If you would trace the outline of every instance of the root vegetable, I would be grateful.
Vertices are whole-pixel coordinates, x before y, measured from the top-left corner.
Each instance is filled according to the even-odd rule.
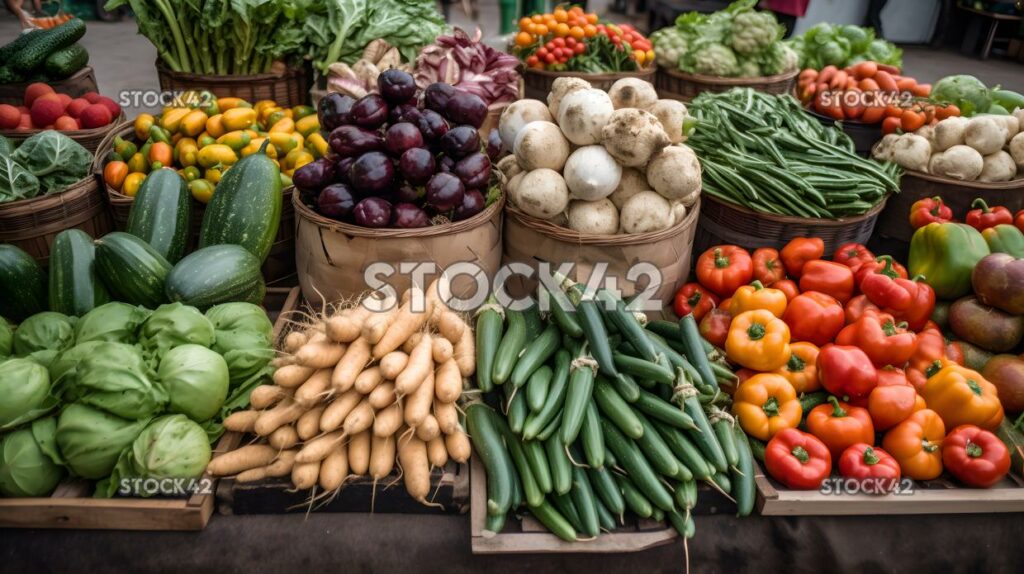
[[[988,155],[1000,150],[1005,145],[1006,133],[1001,123],[989,116],[976,116],[968,120],[964,133],[964,143],[977,151],[982,155]]]
[[[338,392],[344,392],[350,389],[358,376],[364,369],[371,358],[371,346],[364,338],[358,338],[348,346],[345,354],[335,366],[331,379],[331,386]]]
[[[295,463],[292,469],[291,476],[293,487],[298,490],[304,490],[309,489],[316,485],[320,469],[321,462],[318,460],[310,463]]]
[[[931,143],[925,137],[914,134],[903,134],[892,146],[892,160],[905,169],[924,172],[929,170],[929,163],[932,153]]]
[[[433,415],[428,414],[424,419],[422,423],[415,428],[416,436],[421,440],[428,442],[440,436],[441,434],[438,421],[436,419]]]
[[[1004,142],[1009,142],[1020,130],[1020,124],[1018,119],[1012,115],[993,115],[989,116],[985,116],[995,121],[999,125],[1003,132],[1004,138]]]
[[[428,460],[431,466],[437,468],[444,467],[448,461],[448,454],[443,436],[438,435],[427,442],[427,452]]]
[[[580,146],[591,145],[600,143],[602,139],[602,131],[612,119],[616,111],[608,94],[600,89],[584,89],[573,91],[565,95],[559,103],[557,119],[558,126],[567,139],[574,144]]]
[[[278,451],[269,445],[258,444],[244,446],[239,449],[214,457],[207,467],[207,472],[215,476],[228,476],[237,474],[243,471],[268,465],[277,457]]]
[[[379,366],[380,371],[383,377],[388,380],[394,380],[406,366],[409,358],[407,354],[401,351],[394,351],[384,356],[380,361]]]
[[[520,170],[517,174],[508,179],[508,183],[506,185],[506,193],[513,204],[519,204],[518,195],[518,189],[523,177],[527,172]]]
[[[331,369],[321,369],[312,374],[295,392],[293,397],[296,402],[304,407],[309,408],[331,395],[331,383],[332,373]]]
[[[279,428],[268,436],[268,444],[278,450],[281,451],[292,448],[299,442],[299,438],[295,428],[290,425],[286,425]]]
[[[401,405],[394,401],[391,405],[384,408],[378,412],[373,424],[373,434],[376,436],[393,436],[403,424],[403,411]]]
[[[375,436],[371,436],[371,447],[370,458],[368,468],[370,474],[376,481],[389,475],[393,469],[394,465],[396,450],[396,438],[392,435],[388,435],[384,437]]]
[[[434,374],[431,372],[415,390],[414,392],[406,396],[404,400],[404,421],[409,426],[414,428],[420,425],[430,412],[434,397],[435,381]]]
[[[688,206],[696,202],[701,188],[701,167],[696,155],[690,147],[683,145],[674,145],[665,148],[653,156],[646,169],[646,178],[653,189],[667,199],[681,201]]]
[[[883,162],[892,160],[892,154],[894,143],[901,138],[901,134],[887,134],[872,147],[871,154],[873,158]],[[935,134],[938,135],[937,129]]]
[[[374,313],[363,305],[358,305],[328,319],[325,325],[325,332],[330,339],[336,342],[345,343],[349,343],[355,340],[361,333],[365,321]]]
[[[432,350],[433,360],[435,364],[441,364],[448,360],[452,357],[454,350],[452,343],[447,339],[443,337],[434,337],[432,340]]]
[[[558,118],[561,100],[567,95],[578,90],[592,89],[592,85],[587,81],[577,77],[566,76],[557,78],[553,81],[551,89],[547,96],[547,101],[549,112],[553,118]]]
[[[512,150],[516,137],[521,129],[527,124],[534,121],[543,121],[553,123],[554,119],[546,104],[538,100],[526,99],[513,102],[507,106],[500,116],[498,127],[500,139],[504,148]]]
[[[984,164],[982,155],[972,147],[965,145],[955,145],[945,151],[932,155],[928,171],[935,175],[944,176],[965,181],[974,181],[981,174]]]
[[[935,141],[935,127],[931,125],[925,125],[917,130],[914,134],[923,138],[928,142],[930,147],[929,156],[937,150],[937,145]]]
[[[978,177],[978,181],[991,182],[999,182],[1008,181],[1014,178],[1017,172],[1017,167],[1013,159],[1010,154],[1001,150],[995,153],[983,157],[983,167],[982,171]]]
[[[438,423],[440,429],[442,433],[447,434],[454,432],[459,428],[458,415],[458,410],[454,402],[446,403],[435,399],[433,407],[433,414]]]
[[[430,490],[430,471],[426,445],[423,441],[413,436],[405,438],[399,438],[398,447],[399,460],[403,470],[406,489],[411,497],[421,502],[425,503]]]
[[[636,168],[623,168],[619,184],[609,197],[617,209],[621,209],[624,202],[637,193],[651,189],[644,173]]]
[[[460,396],[462,388],[462,376],[454,359],[449,360],[441,363],[434,375],[434,392],[438,400],[445,403],[453,403]]]
[[[394,383],[390,382],[384,382],[376,387],[368,396],[367,399],[372,407],[378,411],[394,403],[397,399],[394,387]]]
[[[311,367],[296,365],[290,365],[277,369],[274,373],[273,380],[276,385],[286,388],[294,388],[299,387],[317,370]]]
[[[398,313],[398,307],[393,307],[388,310],[374,313],[367,319],[363,326],[362,333],[362,337],[368,342],[372,344],[379,342],[386,332]]]
[[[307,409],[290,398],[282,401],[273,408],[269,410],[262,412],[254,424],[253,430],[256,435],[263,436],[267,436],[282,426],[296,421]]]
[[[568,227],[581,233],[607,235],[616,234],[619,228],[619,212],[611,200],[606,198],[593,201],[574,200],[570,202],[567,213],[568,221]]]
[[[570,198],[566,183],[559,172],[549,169],[536,169],[525,174],[517,187],[515,203],[521,210],[530,215],[542,219],[550,219],[563,212],[566,208]]]
[[[450,310],[446,310],[439,315],[436,325],[439,334],[453,344],[458,343],[462,336],[464,331],[468,328],[466,323],[458,313]]]
[[[300,331],[293,331],[287,334],[282,345],[285,352],[293,354],[307,342],[308,338],[304,332]]]
[[[236,482],[243,483],[254,482],[268,478],[281,477],[289,475],[293,467],[296,450],[285,450],[280,453],[275,461],[268,465],[258,468],[248,470],[238,474],[235,478]]]
[[[452,433],[445,435],[445,444],[450,458],[460,463],[464,463],[468,461],[471,454],[471,447],[469,439],[465,432],[460,428]]]
[[[279,356],[272,359],[269,365],[275,368],[275,369],[294,364],[294,357],[290,356]]]
[[[463,331],[461,338],[454,346],[453,358],[459,369],[460,374],[464,377],[471,377],[476,371],[476,341],[473,331],[467,326]]]
[[[570,144],[557,125],[549,122],[530,122],[519,131],[513,146],[513,152],[519,165],[523,170],[528,171],[544,168],[561,171],[570,153]]]
[[[510,179],[519,173],[522,173],[522,169],[519,165],[514,155],[507,155],[499,160],[494,166],[508,179]],[[509,146],[509,150],[511,150],[511,146]]]
[[[372,427],[374,420],[374,411],[365,397],[349,414],[345,419],[342,428],[346,436],[353,436]]]
[[[363,397],[359,392],[354,389],[350,390],[336,397],[333,402],[326,406],[319,421],[319,427],[321,431],[326,432],[334,431],[341,426],[345,419],[354,408],[359,404]]]
[[[1010,142],[1008,149],[1011,156],[1019,170],[1024,170],[1024,132],[1017,134]]]
[[[359,374],[356,379],[353,386],[355,390],[361,394],[366,395],[370,394],[384,379],[379,366],[375,366],[366,369]]]
[[[226,431],[249,433],[253,432],[255,423],[261,413],[254,410],[246,410],[233,413],[224,419],[222,424]]]
[[[572,198],[593,201],[607,197],[615,190],[619,183],[623,169],[602,145],[590,145],[578,148],[569,156],[563,171],[563,176]]]
[[[348,475],[349,466],[348,457],[348,449],[346,444],[342,443],[322,461],[319,474],[319,486],[326,491],[333,491],[339,489],[343,484]]]
[[[638,167],[647,164],[653,155],[670,144],[669,138],[656,116],[646,111],[631,108],[616,110],[602,130],[600,141],[612,156],[623,166]],[[653,184],[650,174],[647,179]]]
[[[430,300],[426,300],[426,309],[414,310],[414,305],[419,305],[420,298],[415,296],[410,301],[402,305],[397,316],[383,337],[373,346],[372,357],[379,360],[388,353],[400,349],[403,343],[424,326],[429,318],[433,307]]]
[[[348,459],[350,472],[357,475],[365,475],[368,470],[370,454],[371,435],[370,431],[365,431],[352,437],[348,445]]]
[[[670,227],[673,220],[672,207],[666,199],[654,191],[644,191],[633,196],[624,204],[620,215],[620,219],[623,231],[630,234],[655,232]]]
[[[295,426],[298,438],[303,441],[311,439],[320,433],[320,421],[326,408],[322,406],[318,406],[311,409],[303,414],[296,422]]]
[[[675,225],[683,221],[686,217],[688,212],[687,207],[683,203],[679,202],[671,202],[672,214],[672,225]]]
[[[306,442],[296,455],[296,463],[303,464],[313,462],[318,462],[326,458],[337,446],[343,442],[346,436],[342,431],[333,431],[333,432],[322,435]]]
[[[957,116],[945,119],[937,123],[934,130],[934,140],[937,151],[944,151],[956,145],[960,145],[964,144],[965,138],[965,130],[969,121],[967,118]]]
[[[285,388],[275,385],[264,384],[254,388],[250,394],[250,406],[254,409],[261,410],[271,407],[278,402],[288,396],[288,392]]]
[[[683,130],[684,123],[689,115],[685,104],[677,100],[659,99],[652,106],[646,109],[657,117],[672,144],[680,143],[686,140]]]
[[[315,369],[334,367],[342,357],[346,351],[346,345],[328,342],[309,341],[295,353],[295,359],[298,364]]]
[[[421,340],[423,333],[415,333],[407,339],[403,345],[401,351],[407,354],[411,353],[412,351]]]
[[[648,109],[658,101],[658,96],[652,84],[637,78],[628,77],[617,80],[609,89],[608,94],[615,109],[630,108]]]
[[[396,393],[400,396],[404,396],[414,392],[432,373],[434,368],[432,357],[432,338],[428,335],[424,335],[410,354],[408,365],[395,380]]]

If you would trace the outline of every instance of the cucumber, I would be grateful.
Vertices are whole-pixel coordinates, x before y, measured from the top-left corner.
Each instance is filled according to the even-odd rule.
[[[525,393],[530,412],[539,412],[543,407],[546,401],[553,373],[552,369],[548,365],[544,365],[534,371],[526,385],[520,392]]]
[[[19,322],[32,315],[47,310],[47,283],[45,270],[27,253],[14,245],[0,243],[0,315],[14,322]]]
[[[185,253],[190,228],[191,208],[191,197],[184,179],[173,169],[159,169],[148,175],[140,186],[131,208],[126,228],[127,232],[145,241],[172,264],[177,263]]]
[[[110,301],[109,293],[97,274],[95,266],[95,258],[96,248],[92,238],[86,232],[76,229],[70,229],[61,232],[55,237],[49,262],[49,309],[69,316],[81,316],[98,306]]]
[[[72,19],[39,35],[32,37],[23,48],[11,56],[9,63],[15,71],[26,73],[33,71],[41,65],[49,55],[73,44],[84,36],[86,29],[86,23],[81,18],[72,18]]]
[[[479,456],[484,465],[487,481],[487,513],[492,516],[506,513],[512,505],[513,481],[517,480],[516,473],[511,456],[503,441],[492,414],[487,412],[490,408],[481,403],[473,403],[466,408],[466,419],[467,429],[477,456]]]
[[[572,357],[566,349],[559,349],[554,357],[555,365],[554,373],[548,387],[547,395],[544,406],[538,411],[530,415],[524,427],[523,437],[527,440],[537,437],[547,424],[551,422],[561,410],[566,394]]]
[[[600,418],[596,404],[592,401],[587,405],[580,434],[585,459],[588,466],[596,468],[603,467],[605,463],[605,450],[602,433],[600,427]]]
[[[173,302],[181,302],[204,310],[216,304],[240,301],[259,304],[265,289],[260,260],[240,245],[215,245],[202,248],[181,259],[170,272],[166,280],[166,296]]]
[[[652,516],[653,510],[652,505],[633,483],[626,477],[617,473],[613,473],[612,476],[620,490],[625,503],[632,512],[637,515],[644,518],[648,518]]]
[[[613,453],[628,475],[634,483],[652,504],[663,511],[671,511],[674,507],[674,502],[671,495],[662,484],[650,464],[633,441],[628,439],[619,431],[617,427],[606,419],[602,419],[601,424],[607,446]]]
[[[572,488],[569,493],[574,506],[579,514],[584,533],[591,537],[597,537],[600,533],[600,527],[594,492],[585,470],[578,466],[573,466],[572,483]]]
[[[552,485],[556,494],[561,495],[567,494],[571,489],[572,466],[567,454],[559,438],[553,436],[543,442],[548,463],[548,467],[552,478]]]
[[[46,33],[46,30],[40,29],[33,29],[22,33],[12,41],[0,46],[0,61],[6,62],[18,52]]]
[[[578,540],[576,532],[570,523],[556,509],[546,502],[530,508],[531,512],[537,519],[555,535],[564,540],[571,542],[575,542]]]
[[[43,64],[43,68],[48,77],[55,79],[64,79],[70,77],[88,64],[89,59],[89,55],[86,49],[77,42],[67,47],[52,53],[46,58]]]
[[[283,200],[279,166],[264,153],[269,138],[258,152],[241,159],[228,170],[218,184],[216,192],[207,206],[201,229],[199,244],[200,248],[224,244],[240,245],[255,255],[261,266],[270,251],[279,229]]]
[[[593,399],[602,415],[615,424],[625,435],[634,440],[640,439],[644,433],[643,426],[638,417],[625,401],[603,377],[598,377],[595,383],[593,391]]]
[[[136,305],[140,305],[153,309],[167,301],[165,293],[165,282],[171,270],[171,265],[164,257],[140,238],[125,232],[113,232],[95,241],[96,247],[95,265],[99,275],[114,299]]]
[[[489,392],[493,387],[492,376],[494,360],[501,338],[505,316],[499,310],[496,298],[492,294],[487,301],[487,305],[478,312],[476,322],[477,376],[478,387],[485,392]]]
[[[506,316],[508,323],[507,329],[498,345],[493,362],[492,379],[494,385],[502,385],[511,376],[516,362],[526,343],[526,322],[522,311],[509,310]]]
[[[522,353],[518,358],[510,379],[511,383],[517,388],[523,386],[534,372],[550,357],[554,354],[561,344],[560,330],[553,324],[549,324],[538,336],[528,343]]]
[[[589,478],[592,486],[598,499],[602,502],[607,509],[620,518],[625,511],[625,501],[613,477],[613,473],[606,467],[588,469]]]

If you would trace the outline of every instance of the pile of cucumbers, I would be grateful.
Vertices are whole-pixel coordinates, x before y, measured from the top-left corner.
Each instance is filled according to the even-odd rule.
[[[701,481],[735,499],[740,517],[751,513],[754,501],[754,463],[747,437],[727,413],[731,400],[718,386],[737,382],[720,352],[701,338],[692,315],[676,323],[659,320],[648,324],[610,290],[589,291],[567,280],[562,291],[540,292],[551,300],[544,318],[536,306],[523,310],[503,309],[491,298],[476,317],[477,381],[481,398],[465,406],[468,432],[487,474],[487,536],[501,532],[509,515],[525,508],[559,538],[570,541],[589,540],[624,523],[626,510],[640,517],[668,521],[682,536],[693,537],[695,527],[691,514]]]
[[[7,84],[34,81],[58,80],[67,78],[86,66],[90,56],[83,46],[77,43],[86,33],[86,23],[78,18],[73,18],[51,29],[34,29],[23,33],[9,43],[0,46],[0,84]]]

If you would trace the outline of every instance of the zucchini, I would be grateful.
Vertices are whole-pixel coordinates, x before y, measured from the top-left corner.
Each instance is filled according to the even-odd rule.
[[[216,245],[199,249],[180,260],[170,272],[166,280],[166,295],[173,302],[181,302],[204,310],[216,304],[239,301],[259,304],[265,291],[265,285],[260,269],[261,263],[254,255],[238,245]]]
[[[191,208],[191,197],[185,181],[177,172],[171,169],[159,169],[148,175],[140,186],[131,208],[126,228],[127,232],[145,241],[172,264],[177,263],[185,253],[190,228]]]
[[[206,208],[201,230],[199,244],[200,248],[224,244],[232,244],[242,246],[255,256],[262,265],[270,251],[279,230],[283,201],[279,166],[265,154],[268,138],[259,151],[241,159],[228,170],[218,184],[216,192]]]
[[[70,316],[82,316],[98,306],[110,301],[109,293],[96,273],[95,263],[96,249],[93,239],[86,232],[76,229],[69,229],[59,233],[55,238],[51,250],[49,265],[49,309]]]
[[[15,71],[26,73],[33,71],[41,65],[49,55],[72,45],[84,36],[86,29],[86,23],[81,18],[73,18],[68,21],[28,40],[27,44],[10,57],[9,63]]]
[[[491,295],[484,306],[478,312],[476,322],[477,375],[478,387],[485,392],[489,392],[493,387],[492,377],[494,360],[501,338],[504,320],[504,312],[497,303],[495,297]]]
[[[64,79],[71,76],[86,66],[89,60],[89,55],[86,49],[77,42],[67,47],[54,52],[47,57],[43,63],[43,68],[48,77],[55,79]]]
[[[487,479],[487,513],[492,516],[506,513],[512,505],[513,481],[517,480],[511,457],[502,439],[502,435],[496,425],[490,407],[480,403],[473,403],[466,408],[466,419],[467,429],[476,454],[483,462]]]
[[[154,309],[167,300],[165,293],[165,282],[171,270],[171,264],[147,243],[135,236],[124,232],[112,232],[95,241],[96,247],[96,268],[101,278],[114,299],[132,304]]]
[[[0,295],[0,315],[14,322],[19,322],[32,315],[47,310],[47,286],[46,273],[34,258],[20,248],[10,244],[0,244]]]
[[[507,313],[508,327],[497,348],[493,366],[492,379],[494,385],[502,385],[509,377],[513,371],[516,362],[526,343],[526,324],[523,312],[510,309]]]

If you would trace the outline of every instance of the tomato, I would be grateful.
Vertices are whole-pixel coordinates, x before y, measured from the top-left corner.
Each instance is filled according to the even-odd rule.
[[[555,38],[551,43],[555,45],[557,47],[564,47],[566,46],[566,42],[564,38],[558,37],[560,38]]]

